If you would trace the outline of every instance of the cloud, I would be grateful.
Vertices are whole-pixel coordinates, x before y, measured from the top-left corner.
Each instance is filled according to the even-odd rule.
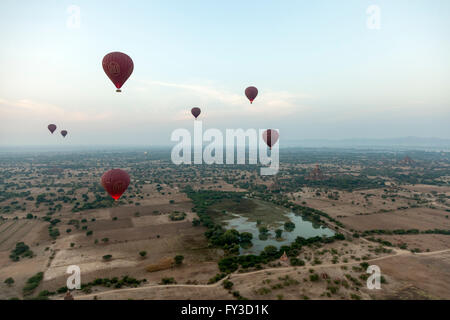
[[[307,110],[308,108],[304,106],[302,101],[311,97],[305,94],[295,94],[285,91],[267,91],[261,92],[253,104],[250,104],[244,94],[237,94],[226,89],[214,87],[206,85],[174,83],[158,81],[142,81],[150,88],[156,86],[181,89],[203,101],[207,100],[213,105],[221,104],[227,107],[221,110],[215,110],[214,115],[210,114],[211,117],[221,117],[233,115],[238,111],[242,115],[257,117],[279,117],[291,115],[300,110]],[[182,119],[187,118],[183,115]],[[142,86],[139,90],[143,90]]]
[[[22,99],[14,101],[10,101],[0,98],[0,111],[2,115],[2,118],[11,117],[22,117],[32,119],[54,119],[69,120],[73,122],[89,122],[108,119],[111,115],[111,113],[84,112],[78,111],[70,111],[58,106],[43,102],[38,102],[26,99]]]

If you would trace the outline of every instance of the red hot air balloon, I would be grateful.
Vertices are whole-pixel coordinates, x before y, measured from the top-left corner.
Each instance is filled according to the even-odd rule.
[[[272,146],[275,145],[278,140],[279,136],[279,133],[275,130],[271,129],[267,129],[269,130],[264,131],[262,136],[263,138],[263,139],[269,147],[270,150]]]
[[[255,98],[258,94],[258,89],[255,87],[251,86],[247,88],[246,87],[245,94],[250,101],[251,104]]]
[[[53,134],[53,133],[56,129],[58,127],[54,124],[49,124],[48,126],[48,130]]]
[[[101,178],[101,183],[104,188],[110,195],[113,199],[118,200],[128,187],[130,182],[130,178],[127,172],[123,170],[119,169],[113,169],[104,173]]]
[[[107,75],[117,88],[116,92],[121,92],[120,89],[133,72],[134,66],[132,59],[127,55],[123,53],[119,52],[112,52],[103,57],[102,65],[104,70]]]
[[[61,134],[64,138],[66,136],[68,132],[66,130],[62,130],[61,133]]]
[[[200,114],[201,113],[201,109],[197,107],[195,107],[191,109],[191,112],[192,114],[195,118],[196,120],[197,118]]]

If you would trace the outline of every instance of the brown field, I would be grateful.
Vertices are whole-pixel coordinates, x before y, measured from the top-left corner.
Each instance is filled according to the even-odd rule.
[[[22,291],[27,279],[39,272],[44,272],[44,279],[34,291],[32,297],[44,290],[54,291],[66,285],[68,265],[79,265],[83,284],[99,279],[128,276],[147,281],[136,288],[93,286],[91,292],[81,290],[74,292],[76,299],[236,299],[235,290],[244,298],[260,300],[267,299],[450,299],[450,236],[442,234],[374,235],[375,239],[390,242],[381,244],[370,237],[355,238],[365,230],[417,229],[423,231],[436,229],[450,230],[450,186],[401,183],[392,177],[371,175],[362,180],[367,188],[343,189],[297,185],[287,191],[276,188],[289,186],[294,181],[285,169],[300,170],[304,178],[317,163],[284,163],[279,177],[261,177],[254,169],[178,168],[164,161],[143,159],[131,167],[129,157],[117,164],[135,173],[129,188],[119,203],[103,203],[104,190],[98,188],[98,178],[113,161],[108,154],[100,160],[89,158],[90,166],[64,168],[65,163],[74,165],[69,155],[60,164],[61,174],[46,173],[49,165],[36,166],[28,171],[26,166],[0,165],[0,174],[6,173],[3,184],[8,186],[8,192],[30,192],[25,196],[10,196],[1,202],[0,209],[7,209],[0,220],[0,299],[23,298]],[[250,190],[252,185],[258,185],[267,198],[257,200],[264,206],[271,207],[275,222],[281,220],[276,216],[289,209],[277,207],[278,200],[287,199],[295,203],[320,210],[343,224],[338,230],[346,235],[346,240],[303,246],[297,255],[306,265],[295,267],[286,262],[274,261],[262,266],[263,270],[240,268],[227,277],[234,284],[230,291],[221,286],[224,280],[210,284],[209,280],[219,273],[218,262],[227,251],[210,246],[205,236],[206,228],[191,224],[197,216],[193,209],[193,203],[183,191],[187,185],[196,190],[210,190],[244,192],[251,198],[257,191]],[[422,167],[414,168],[393,163],[388,167],[382,160],[370,165],[357,164],[352,160],[340,163],[336,159],[320,165],[328,178],[342,174],[357,178],[364,169],[385,168],[400,170],[406,175],[433,169]],[[365,285],[365,271],[358,266],[364,262],[379,266],[385,281],[381,290],[368,290]],[[25,242],[35,254],[14,263],[9,257],[17,242]],[[47,219],[54,219],[60,234],[54,239],[50,236]],[[186,213],[184,220],[174,222],[168,216],[172,214]],[[173,258],[177,255],[184,255],[182,266],[173,266]],[[176,284],[161,286],[162,278],[173,278]],[[52,200],[37,202],[36,197],[46,193]],[[385,185],[378,187],[370,182],[375,179],[383,179]],[[322,218],[329,227],[336,228],[336,222]],[[9,276],[16,282],[10,287],[4,282]],[[310,279],[312,273],[322,277],[317,282]],[[61,299],[64,295],[54,294],[49,299]],[[233,201],[225,202],[232,212]],[[227,207],[216,204],[218,212]],[[434,180],[444,181],[446,176],[442,175]],[[146,250],[145,258],[138,254]],[[271,216],[261,211],[259,215]],[[110,254],[112,259],[103,259]]]
[[[350,217],[342,218],[341,221],[347,226],[352,229],[362,231],[366,230],[379,229],[391,230],[400,229],[418,229],[422,231],[424,230],[437,229],[450,229],[450,219],[445,218],[446,214],[444,211],[426,208],[412,208],[414,209],[398,210],[387,213],[380,213],[368,215],[355,215]]]

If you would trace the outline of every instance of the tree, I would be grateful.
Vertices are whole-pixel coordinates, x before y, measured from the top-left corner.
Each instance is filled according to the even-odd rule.
[[[275,246],[271,245],[264,247],[264,252],[267,256],[271,257],[275,256],[278,252],[278,250]]]
[[[275,229],[276,238],[281,238],[283,230],[279,229],[277,229],[276,231]]]
[[[180,255],[176,255],[178,256],[175,256],[174,261],[175,259],[175,265],[179,266],[180,265],[181,265],[184,259],[184,256]]]
[[[175,284],[176,282],[173,277],[168,277],[166,278],[162,278],[161,280],[161,284]]]
[[[144,258],[146,256],[147,252],[145,251],[141,251],[140,250],[139,255]]]
[[[228,290],[230,290],[233,286],[234,285],[233,282],[232,282],[228,280],[224,280],[223,283],[223,287]]]
[[[112,257],[112,255],[108,254],[109,255],[105,255],[104,254],[103,259],[107,261],[111,259]]]
[[[9,287],[13,285],[15,281],[14,280],[12,277],[7,278],[4,282],[4,283],[8,285]]]
[[[267,227],[263,226],[259,227],[259,232],[262,234],[266,234],[268,231]]]
[[[250,233],[248,232],[243,232],[241,233],[240,234],[240,241],[244,243],[247,242],[251,242],[251,241],[253,237],[254,236]]]
[[[293,256],[290,260],[292,266],[304,266],[305,264],[306,263],[302,260],[298,258],[294,257]]]
[[[220,242],[223,244],[232,244],[239,243],[239,233],[237,230],[231,229],[226,231],[225,232],[220,238]]]
[[[289,221],[285,223],[284,226],[285,231],[290,232],[294,230],[295,228],[295,224],[290,221]]]

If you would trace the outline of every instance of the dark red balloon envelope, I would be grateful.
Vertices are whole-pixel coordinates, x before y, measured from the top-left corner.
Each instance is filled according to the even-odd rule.
[[[134,66],[132,59],[127,55],[123,53],[119,52],[111,52],[104,57],[102,63],[103,68],[105,72],[110,79],[117,88],[116,92],[121,92],[120,89],[130,76],[133,72]]]
[[[192,108],[191,111],[192,114],[195,118],[196,120],[199,115],[200,115],[201,111],[200,108],[196,107]]]
[[[55,124],[50,124],[48,125],[48,129],[53,135],[53,133],[56,129],[57,128]]]
[[[252,86],[247,88],[246,87],[245,94],[250,101],[250,103],[252,103],[258,94],[258,89],[255,87]]]
[[[118,200],[128,187],[130,182],[130,178],[127,172],[123,170],[119,169],[113,169],[104,173],[101,179],[101,183],[104,188],[110,195],[113,199]]]
[[[61,134],[64,138],[66,136],[68,132],[66,130],[62,130],[61,133]]]
[[[271,149],[272,146],[275,145],[278,140],[279,136],[279,133],[275,130],[271,129],[267,129],[269,130],[264,131],[262,137],[263,135],[263,139],[269,147]]]

